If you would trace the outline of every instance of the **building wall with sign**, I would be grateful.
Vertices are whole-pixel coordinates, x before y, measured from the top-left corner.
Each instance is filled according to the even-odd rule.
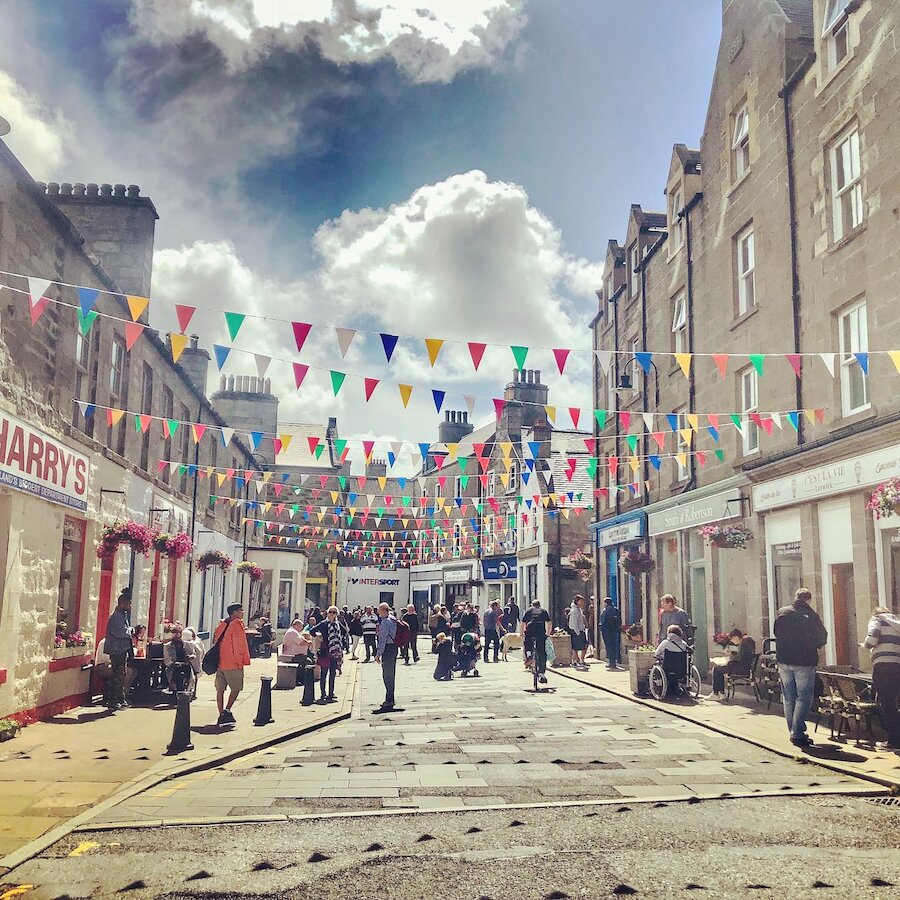
[[[373,567],[343,567],[338,570],[338,607],[348,606],[351,611],[356,608],[369,606],[376,607],[382,602],[387,602],[397,614],[402,614],[409,601],[410,591],[410,577],[408,569],[383,570]]]

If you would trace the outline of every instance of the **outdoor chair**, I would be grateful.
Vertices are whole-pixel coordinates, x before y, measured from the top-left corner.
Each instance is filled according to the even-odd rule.
[[[767,658],[763,657],[760,662],[760,679],[758,684],[761,693],[765,694],[767,702],[767,710],[769,710],[773,700],[780,700],[781,696],[781,683],[776,661],[771,657]]]
[[[833,682],[836,695],[840,698],[841,706],[838,712],[839,723],[837,736],[840,737],[844,722],[855,722],[856,744],[860,743],[861,722],[865,720],[866,730],[874,741],[874,734],[871,724],[873,714],[881,715],[878,704],[872,700],[869,686],[860,684],[859,680],[838,674],[828,676]]]
[[[758,670],[761,654],[757,653],[753,657],[748,674],[744,675],[725,672],[724,681],[725,686],[724,697],[726,701],[733,699],[735,695],[735,687],[741,685],[752,687],[756,698],[757,702],[761,700],[759,688],[759,681],[760,675]]]
[[[819,672],[817,673],[822,685],[822,690],[816,699],[815,712],[816,716],[815,731],[817,731],[822,716],[828,716],[831,740],[835,738],[834,729],[835,721],[840,719],[843,711],[844,701],[836,690],[831,673]]]

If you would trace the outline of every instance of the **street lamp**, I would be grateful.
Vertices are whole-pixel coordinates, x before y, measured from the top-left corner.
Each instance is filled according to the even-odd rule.
[[[617,394],[622,394],[634,391],[633,384],[631,376],[627,370],[631,366],[637,364],[641,371],[644,371],[638,362],[636,357],[633,357],[625,363],[615,390]],[[650,365],[654,374],[654,398],[655,404],[654,411],[657,411],[659,403],[659,371],[654,361],[650,360]]]

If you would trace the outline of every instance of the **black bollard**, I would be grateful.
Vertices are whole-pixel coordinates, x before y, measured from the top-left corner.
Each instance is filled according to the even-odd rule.
[[[180,691],[176,693],[177,702],[176,713],[171,741],[167,748],[168,753],[173,754],[194,749],[191,739],[190,711],[191,695],[190,691]]]
[[[253,724],[256,726],[263,726],[274,722],[272,715],[271,691],[272,687],[272,677],[268,676],[262,676],[258,708],[257,714]]]
[[[314,666],[306,666],[303,670],[303,695],[301,705],[306,706],[314,705],[315,700],[315,687]]]

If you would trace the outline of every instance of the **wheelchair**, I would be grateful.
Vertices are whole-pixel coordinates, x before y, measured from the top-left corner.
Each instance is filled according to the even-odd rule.
[[[685,694],[694,699],[699,697],[701,689],[701,680],[699,671],[693,663],[693,648],[689,645],[688,652],[676,652],[665,650],[662,663],[655,663],[651,669],[648,678],[650,692],[654,699],[660,700],[669,695],[670,689],[674,688],[673,693],[678,695]]]

